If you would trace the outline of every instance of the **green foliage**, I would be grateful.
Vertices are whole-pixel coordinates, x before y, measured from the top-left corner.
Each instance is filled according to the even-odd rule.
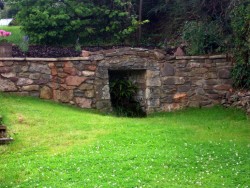
[[[234,85],[237,87],[250,89],[250,13],[249,15],[250,9],[250,5],[249,1],[245,1],[243,0],[241,4],[233,9],[231,13],[231,24],[233,32],[233,39],[234,45],[233,52],[236,63],[236,64],[232,72],[232,74],[234,81]]]
[[[145,112],[142,111],[140,103],[134,99],[138,89],[136,85],[131,81],[127,79],[115,79],[117,80],[112,80],[110,83],[110,88],[111,100],[113,107],[113,108],[117,115],[121,116],[136,117],[145,116]]]
[[[249,145],[250,129],[249,122],[244,113],[237,109],[227,109],[219,107],[196,109],[190,109],[173,113],[157,113],[145,118],[119,118],[100,114],[95,111],[84,110],[55,103],[32,98],[12,96],[4,96],[0,94],[0,114],[4,116],[4,122],[14,140],[10,145],[0,147],[0,187],[22,187],[26,188],[41,187],[57,187],[61,188],[102,187],[106,188],[111,187],[157,187],[161,188],[182,187],[188,188],[201,187],[249,187],[249,173],[250,154]]]
[[[211,53],[220,52],[224,45],[223,42],[223,37],[222,30],[217,22],[212,22],[206,23],[193,21],[191,22],[187,22],[184,27],[183,32],[183,39],[187,42],[188,46],[187,47],[187,51],[189,55],[194,55],[207,54]]]
[[[131,35],[137,28],[140,23],[136,20],[136,15],[130,10],[128,8],[131,2],[129,1],[124,2],[122,1],[112,1],[112,3],[108,1],[91,1],[83,0],[79,1],[73,0],[67,0],[61,1],[55,0],[51,1],[47,0],[40,0],[36,1],[30,0],[20,0],[17,5],[19,6],[20,10],[17,16],[18,20],[26,34],[30,37],[32,43],[41,44],[49,44],[53,45],[60,44],[71,44],[79,37],[81,43],[87,43],[90,41],[97,41],[102,40],[106,41],[110,40],[115,41],[123,41]]]

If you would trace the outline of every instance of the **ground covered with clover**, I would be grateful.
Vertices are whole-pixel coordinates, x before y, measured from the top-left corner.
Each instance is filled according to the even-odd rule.
[[[250,158],[250,144],[249,140],[250,132],[250,121],[242,111],[235,109],[227,109],[220,107],[184,110],[172,113],[157,113],[150,115],[146,118],[119,118],[112,115],[98,113],[94,110],[84,110],[51,102],[25,97],[10,96],[0,94],[0,113],[3,117],[4,124],[8,127],[9,135],[16,140],[8,146],[0,146],[0,187],[108,187],[214,187],[250,187],[250,174],[249,170]]]

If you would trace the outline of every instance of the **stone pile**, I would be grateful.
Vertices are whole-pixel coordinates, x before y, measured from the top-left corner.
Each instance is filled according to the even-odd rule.
[[[247,114],[250,115],[250,91],[232,91],[227,93],[221,103],[223,106],[228,107],[234,107],[246,110]]]

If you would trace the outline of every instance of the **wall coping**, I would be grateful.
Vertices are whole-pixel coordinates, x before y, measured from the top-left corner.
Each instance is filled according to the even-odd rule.
[[[91,60],[90,57],[73,57],[57,58],[34,58],[30,57],[26,58],[10,57],[0,57],[0,61],[49,61],[47,62],[56,61],[87,61]]]
[[[160,49],[154,49],[138,48],[133,48],[127,47],[123,48],[117,49],[102,50],[94,52],[90,52],[88,57],[73,57],[53,58],[44,58],[24,57],[0,57],[0,61],[24,61],[49,62],[70,61],[87,61],[94,60],[99,61],[104,59],[104,57],[114,56],[129,55],[131,54],[127,53],[128,52],[136,52],[144,54],[144,53],[153,52],[157,59],[159,58],[162,60],[181,60],[202,59],[225,59],[230,58],[233,56],[231,54],[227,54],[209,55],[189,56],[176,56],[166,55],[164,51]]]

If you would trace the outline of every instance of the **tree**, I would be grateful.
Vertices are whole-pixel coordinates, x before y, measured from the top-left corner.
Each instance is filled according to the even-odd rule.
[[[124,41],[124,39],[130,37],[133,32],[138,28],[139,24],[137,17],[131,6],[131,0],[88,0],[21,0],[15,3],[19,8],[17,18],[23,29],[30,38],[32,43],[56,45],[57,44],[69,44],[79,39],[83,42],[87,43],[93,41],[99,42],[106,41],[113,41],[111,42],[120,41]]]

